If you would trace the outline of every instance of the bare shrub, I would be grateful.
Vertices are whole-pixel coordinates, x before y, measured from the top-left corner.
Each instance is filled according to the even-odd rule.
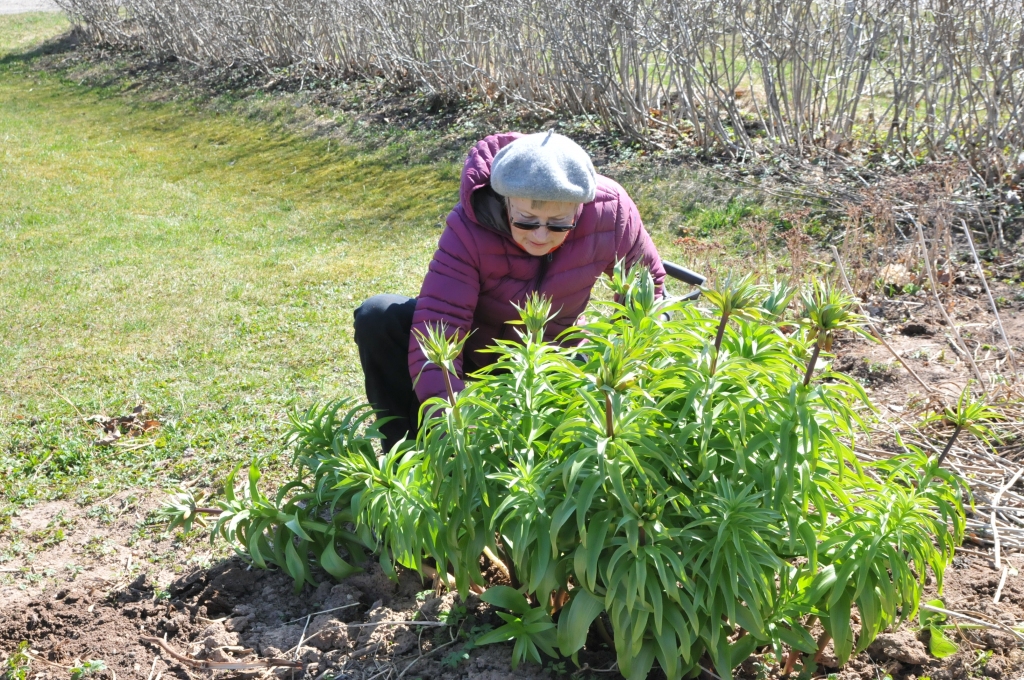
[[[472,96],[515,103],[534,113],[564,112],[593,115],[605,127],[658,145],[687,139],[703,150],[739,154],[780,147],[806,155],[874,148],[909,163],[955,153],[993,186],[1024,139],[1024,11],[1019,3],[964,0],[517,0],[471,4],[451,0],[176,0],[58,0],[75,22],[97,41],[141,48],[198,63],[243,64],[265,68],[289,64],[314,73],[377,76],[448,98]]]

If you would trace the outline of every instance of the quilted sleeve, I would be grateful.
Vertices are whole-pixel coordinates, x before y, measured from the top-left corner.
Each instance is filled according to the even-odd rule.
[[[664,295],[664,285],[665,271],[657,249],[643,225],[636,205],[623,190],[619,196],[619,209],[616,219],[616,260],[623,259],[630,268],[638,262],[645,265],[652,274],[659,298]],[[614,265],[606,272],[610,275]]]
[[[442,235],[421,287],[413,319],[409,350],[409,370],[415,386],[416,393],[421,402],[433,396],[447,396],[441,369],[428,362],[417,340],[416,332],[426,333],[428,327],[443,324],[449,337],[457,333],[461,337],[470,332],[480,290],[479,256],[468,229],[457,227],[462,221],[458,206],[449,216],[446,228]],[[453,389],[457,392],[463,388],[462,373],[462,356],[456,362],[457,376],[452,376]]]

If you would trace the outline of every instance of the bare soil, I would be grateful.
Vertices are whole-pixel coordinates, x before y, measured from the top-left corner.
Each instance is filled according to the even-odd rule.
[[[142,638],[161,637],[177,653],[194,659],[216,661],[282,659],[301,661],[305,667],[212,672],[227,677],[331,678],[414,677],[447,680],[466,678],[545,678],[573,671],[571,664],[525,665],[511,672],[509,645],[467,650],[466,639],[475,626],[501,625],[490,609],[473,595],[463,604],[453,594],[435,595],[411,572],[404,572],[395,584],[375,566],[338,584],[327,581],[295,594],[290,578],[281,572],[252,569],[239,558],[230,558],[205,569],[196,569],[160,587],[144,571],[128,583],[87,576],[7,600],[0,615],[0,649],[10,653],[20,640],[29,640],[35,659],[30,677],[44,680],[67,677],[67,669],[86,659],[104,659],[109,678],[197,677],[211,674],[179,663]],[[898,680],[927,677],[942,680],[984,675],[999,679],[1019,678],[1024,669],[1024,653],[1010,635],[996,631],[963,631],[960,654],[940,661],[927,654],[927,634],[906,627],[885,635],[839,670],[828,646],[817,675],[837,673],[841,680],[874,680],[889,675]],[[999,606],[991,602],[999,577],[988,559],[964,554],[947,571],[944,595],[948,608],[979,612],[1010,623],[1024,619],[1024,578],[1016,574],[1008,580]],[[779,677],[779,665],[763,653],[749,658],[736,675],[746,679]],[[598,639],[591,639],[582,660],[591,669],[610,668],[614,656]],[[449,622],[443,627],[392,625],[411,620]],[[1011,563],[1024,571],[1024,561],[1014,556]],[[351,623],[381,625],[349,627]]]

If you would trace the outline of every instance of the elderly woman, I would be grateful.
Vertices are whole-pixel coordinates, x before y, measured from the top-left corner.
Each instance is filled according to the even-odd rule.
[[[660,293],[665,273],[657,251],[642,224],[636,207],[621,185],[596,173],[589,155],[572,140],[552,132],[524,135],[516,133],[498,134],[483,139],[470,151],[461,176],[460,201],[451,212],[417,299],[385,293],[371,298],[355,310],[355,332],[369,403],[383,416],[395,417],[381,427],[386,451],[417,429],[419,404],[430,397],[447,395],[440,369],[427,363],[412,330],[424,332],[428,326],[444,323],[450,333],[472,333],[456,366],[460,379],[494,360],[492,354],[480,352],[496,340],[517,338],[509,322],[520,318],[516,309],[534,290],[550,298],[558,316],[546,327],[549,340],[576,322],[589,301],[593,285],[602,273],[610,273],[619,258],[631,265],[640,261],[650,269]],[[456,391],[464,384],[455,380]]]

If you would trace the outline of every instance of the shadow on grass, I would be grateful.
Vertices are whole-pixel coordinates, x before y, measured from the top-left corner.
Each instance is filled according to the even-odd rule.
[[[388,222],[436,218],[438,200],[454,206],[459,175],[453,160],[468,148],[468,144],[453,154],[452,140],[443,135],[391,134],[360,130],[354,118],[324,121],[286,101],[244,101],[246,95],[264,92],[253,84],[260,73],[235,67],[193,67],[159,55],[91,47],[81,31],[73,29],[34,48],[0,58],[0,67],[30,64],[65,81],[48,95],[36,94],[52,112],[69,106],[69,115],[80,115],[83,101],[73,101],[75,93],[117,103],[119,111],[90,107],[94,120],[114,133],[134,135],[139,139],[159,140],[176,149],[179,162],[167,168],[168,180],[175,181],[200,176],[216,176],[241,190],[258,192],[287,203],[332,200],[351,205],[360,220]],[[76,66],[90,67],[85,80],[70,69]]]
[[[79,30],[73,28],[59,36],[48,39],[31,49],[26,51],[8,54],[0,58],[0,67],[16,64],[22,64],[30,62],[42,57],[70,53],[74,51],[81,45],[84,38]]]

